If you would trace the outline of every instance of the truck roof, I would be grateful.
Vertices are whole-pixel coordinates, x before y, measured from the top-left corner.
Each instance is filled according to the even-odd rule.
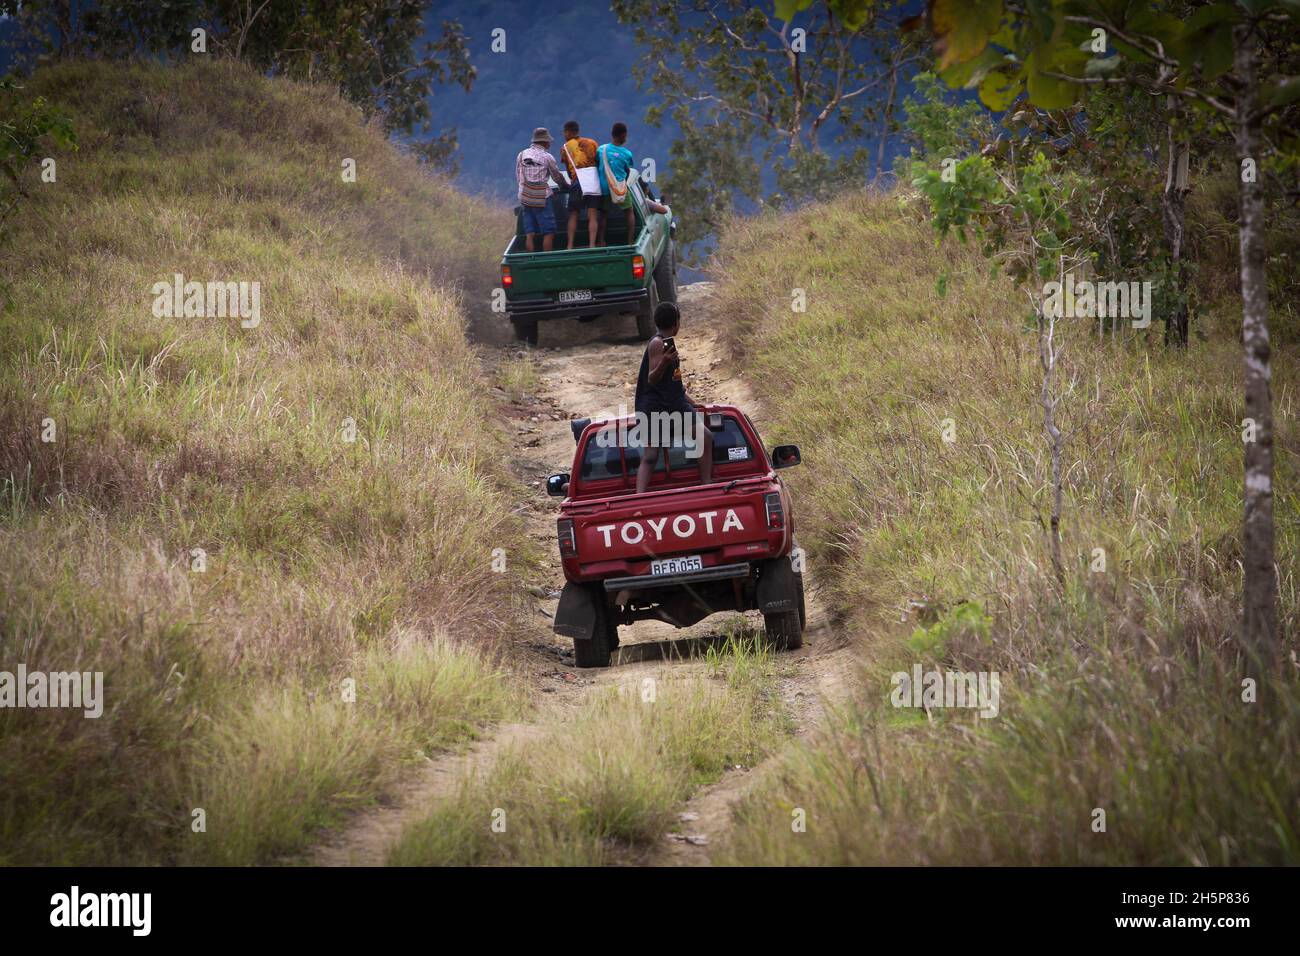
[[[635,494],[636,473],[641,457],[641,445],[634,437],[635,414],[612,416],[585,422],[579,419],[572,422],[577,445],[570,481],[569,501],[619,497]],[[734,405],[712,403],[696,406],[704,416],[722,416],[710,429],[713,435],[714,483],[759,477],[771,472],[771,464],[756,430],[744,412]],[[698,486],[698,464],[688,454],[686,444],[676,444],[658,458],[647,494]],[[596,435],[621,425],[628,429],[613,442],[597,442]]]
[[[631,422],[635,417],[634,413],[623,417],[614,416],[598,419],[589,419],[586,425],[577,436],[578,444],[591,430],[597,430],[621,422]],[[695,406],[699,411],[706,415],[732,413],[753,427],[747,416],[737,406],[729,404],[710,403]]]

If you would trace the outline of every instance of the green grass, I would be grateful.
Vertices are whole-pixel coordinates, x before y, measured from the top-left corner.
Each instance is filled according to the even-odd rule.
[[[1065,429],[1064,586],[1053,585],[1046,530],[1050,500],[1050,459],[1042,428],[1036,344],[1023,293],[990,276],[987,262],[953,242],[937,246],[922,211],[902,197],[854,196],[789,215],[736,221],[720,245],[720,314],[729,316],[729,340],[766,407],[769,440],[801,442],[805,465],[791,474],[803,547],[837,618],[863,649],[866,667],[856,703],[744,804],[730,858],[741,863],[1293,863],[1300,859],[1300,715],[1293,670],[1255,704],[1243,703],[1235,642],[1240,591],[1241,359],[1231,302],[1203,311],[1186,355],[1164,350],[1159,325],[1102,339],[1086,322],[1064,326]],[[1295,342],[1282,335],[1275,344],[1276,507],[1284,634],[1293,639],[1300,625]],[[890,705],[891,675],[917,663],[944,669],[1000,672],[1003,698],[999,718],[977,723],[969,712],[935,711],[932,720],[906,720]],[[791,833],[790,807],[808,810],[808,832]],[[1095,808],[1108,811],[1107,832],[1091,830]],[[794,289],[806,290],[807,311],[792,311]],[[1105,550],[1106,571],[1091,570],[1097,548]],[[947,418],[955,428],[955,443],[942,440]],[[949,275],[945,297],[935,289],[940,274]]]
[[[500,755],[485,774],[466,779],[458,793],[405,830],[388,857],[392,865],[598,865],[640,859],[675,822],[675,813],[696,787],[715,780],[728,765],[751,765],[774,748],[783,730],[782,710],[774,697],[775,662],[752,636],[734,639],[720,652],[710,652],[708,679],[670,675],[653,683],[633,682],[594,695],[573,718],[562,722],[541,739],[522,744]]]
[[[518,497],[478,357],[466,339],[467,317],[485,303],[508,213],[462,196],[400,152],[329,89],[276,81],[223,61],[178,67],[76,62],[38,71],[27,86],[71,114],[82,149],[57,156],[58,183],[29,182],[0,263],[0,669],[103,670],[108,703],[99,721],[59,712],[0,710],[0,861],[11,863],[265,862],[302,846],[319,826],[381,796],[407,759],[473,736],[483,723],[519,713],[521,692],[499,664],[535,552],[508,503]],[[244,330],[236,318],[155,318],[151,287],[180,271],[187,279],[260,282],[261,326]],[[207,810],[207,833],[191,832],[191,810]],[[358,182],[342,182],[342,159],[357,159]],[[339,686],[356,679],[357,702],[342,703]],[[506,551],[508,572],[493,573],[493,549]],[[41,441],[44,420],[54,420],[56,441]]]
[[[399,649],[366,652],[346,673],[354,675],[312,690],[299,685],[264,689],[256,699],[240,694],[215,718],[213,732],[204,735],[197,749],[195,777],[203,782],[194,799],[207,811],[207,831],[188,836],[181,858],[188,862],[230,865],[249,864],[298,849],[322,827],[339,822],[344,811],[372,803],[372,795],[393,783],[405,762],[475,737],[481,724],[524,711],[522,690],[501,670],[485,663],[480,655],[442,639],[431,642],[415,636]],[[343,679],[355,681],[355,701],[345,700]]]
[[[496,380],[512,401],[521,401],[536,391],[540,383],[540,375],[536,363],[530,354],[523,353],[503,359],[496,369]]]

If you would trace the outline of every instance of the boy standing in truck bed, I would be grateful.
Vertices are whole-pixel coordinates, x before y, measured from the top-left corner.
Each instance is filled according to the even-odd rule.
[[[635,213],[630,199],[626,194],[626,184],[629,173],[634,164],[633,152],[626,147],[627,127],[623,122],[616,122],[611,129],[612,142],[598,147],[598,166],[602,195],[602,213],[600,225],[600,245],[604,245],[608,217],[621,209],[626,209],[627,235],[626,243],[630,245],[634,241],[635,225]]]
[[[580,136],[579,125],[575,119],[564,124],[565,143],[560,150],[571,181],[568,191],[568,248],[574,248],[577,226],[580,214],[586,214],[588,226],[588,246],[596,246],[598,237],[598,231],[600,195],[586,195],[581,184],[578,169],[588,169],[595,174],[598,146],[595,140]]]
[[[663,302],[656,307],[654,318],[657,330],[647,347],[639,371],[635,395],[635,407],[639,421],[645,420],[649,425],[644,430],[648,435],[637,472],[637,493],[645,493],[662,449],[652,439],[665,431],[655,423],[655,416],[669,414],[671,441],[686,440],[688,427],[693,431],[702,447],[691,446],[689,452],[699,451],[699,471],[702,485],[711,483],[713,466],[712,436],[707,427],[698,427],[702,423],[698,409],[687,397],[682,378],[680,362],[674,338],[680,330],[680,313],[675,303]]]
[[[535,237],[539,232],[543,237],[543,251],[552,251],[556,227],[555,218],[550,202],[552,179],[561,189],[566,186],[554,157],[549,152],[551,137],[547,128],[541,127],[534,130],[531,145],[519,153],[516,160],[517,195],[522,209],[523,229],[526,239],[526,251],[535,252]]]

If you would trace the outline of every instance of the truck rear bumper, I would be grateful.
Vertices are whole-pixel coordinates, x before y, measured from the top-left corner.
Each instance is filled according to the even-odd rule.
[[[750,563],[737,563],[706,568],[701,571],[695,571],[678,574],[658,575],[644,575],[607,579],[603,583],[605,591],[638,590],[737,578],[748,577],[750,573]]]
[[[628,292],[594,293],[592,301],[576,303],[560,303],[553,300],[521,301],[507,301],[506,308],[512,320],[534,320],[596,316],[619,311],[635,311],[649,299],[649,287]]]

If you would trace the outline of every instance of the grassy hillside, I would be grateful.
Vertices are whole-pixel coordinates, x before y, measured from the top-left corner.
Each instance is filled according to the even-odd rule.
[[[937,246],[920,210],[897,197],[853,196],[787,216],[736,222],[726,236],[716,265],[733,344],[775,423],[768,430],[801,442],[806,465],[791,476],[810,568],[867,657],[859,699],[818,744],[792,755],[778,782],[747,800],[733,850],[735,861],[753,863],[1236,863],[1300,861],[1300,711],[1292,664],[1281,688],[1261,688],[1259,703],[1245,702],[1233,645],[1239,604],[1242,477],[1239,311],[1211,310],[1187,354],[1170,354],[1159,345],[1160,327],[1102,338],[1086,321],[1066,325],[1064,426],[1071,435],[1065,458],[1064,587],[1053,585],[1046,532],[1050,501],[1050,461],[1042,424],[1036,335],[1022,293],[988,274],[988,263],[956,243]],[[1275,484],[1284,633],[1292,650],[1300,621],[1296,559],[1300,546],[1296,342],[1280,335],[1274,357],[1278,469]],[[967,710],[894,708],[892,673],[926,669],[999,672],[1002,700],[997,718],[979,721]],[[793,807],[807,810],[807,833],[790,829]],[[1236,256],[1230,229],[1222,231],[1221,259]],[[796,288],[806,291],[806,313],[790,308]],[[947,273],[946,295],[938,294],[936,276]]]
[[[261,862],[292,851],[345,809],[375,799],[409,757],[472,735],[477,724],[517,711],[520,694],[490,654],[509,618],[519,570],[530,561],[523,529],[506,507],[508,476],[461,306],[485,300],[509,214],[463,197],[404,157],[329,89],[270,81],[229,64],[198,64],[179,69],[83,62],[39,72],[28,85],[72,116],[81,151],[57,155],[57,183],[30,182],[0,263],[0,669],[104,671],[105,708],[97,721],[73,711],[0,709],[0,862]],[[237,317],[157,318],[153,285],[177,274],[193,280],[260,283],[261,324],[245,329]],[[356,183],[343,181],[342,161],[356,160]],[[506,561],[505,573],[493,573],[494,548]]]

